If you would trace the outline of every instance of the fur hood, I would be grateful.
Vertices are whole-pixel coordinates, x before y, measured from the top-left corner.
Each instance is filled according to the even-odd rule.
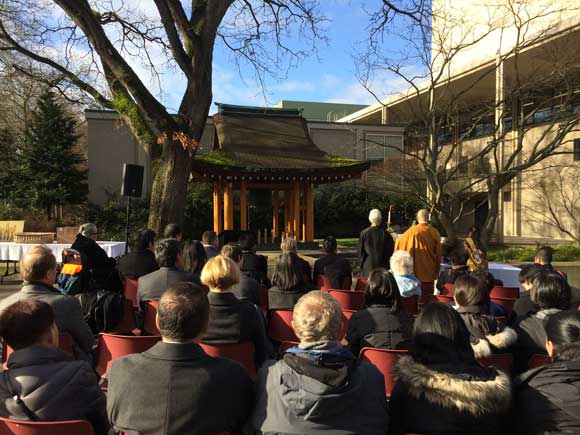
[[[443,372],[437,372],[422,364],[414,361],[410,356],[400,357],[395,365],[393,373],[395,380],[404,384],[409,395],[416,399],[422,397],[429,403],[447,408],[470,413],[475,416],[496,413],[504,413],[509,408],[511,401],[511,385],[509,377],[501,372],[496,372],[495,378],[487,380],[471,380]]]
[[[493,353],[493,348],[500,349],[505,349],[516,343],[518,337],[516,332],[512,329],[506,326],[502,331],[495,334],[487,335],[484,339],[480,339],[475,343],[471,344],[473,350],[476,358],[487,357]]]

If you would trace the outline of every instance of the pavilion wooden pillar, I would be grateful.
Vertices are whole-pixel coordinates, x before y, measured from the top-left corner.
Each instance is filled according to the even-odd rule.
[[[246,181],[242,180],[240,186],[240,229],[245,232],[248,228],[247,204],[247,188]]]
[[[295,240],[300,240],[301,227],[300,226],[300,185],[299,181],[293,181],[293,197],[292,208],[293,228],[294,236]]]
[[[233,195],[233,191],[231,183],[227,182],[225,186],[223,194],[224,202],[224,230],[234,230],[234,212]]]
[[[214,182],[213,191],[213,229],[216,234],[220,234],[223,230],[223,207],[221,195],[221,182]]]
[[[279,237],[279,197],[278,190],[273,190],[273,198],[272,202],[273,206],[273,219],[272,226],[273,234],[273,238],[276,239]]]
[[[284,224],[285,226],[284,230],[287,234],[291,234],[292,227],[291,229],[293,219],[292,218],[292,190],[284,190]]]
[[[306,187],[305,204],[306,214],[305,212],[306,228],[306,235],[304,239],[309,242],[314,241],[314,189],[313,184],[308,183]]]
[[[302,200],[301,213],[301,241],[304,242],[307,240],[308,229],[306,216],[307,212],[306,202],[307,196],[307,191],[309,184],[304,182],[301,187]]]

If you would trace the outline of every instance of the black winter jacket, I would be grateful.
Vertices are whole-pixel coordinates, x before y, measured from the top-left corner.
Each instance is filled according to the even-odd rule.
[[[504,374],[493,369],[483,368],[476,364],[457,364],[447,363],[428,366],[415,361],[410,357],[401,357],[395,365],[394,376],[397,382],[390,397],[390,420],[389,435],[400,435],[408,433],[416,433],[424,435],[500,435],[511,404],[511,390],[510,379]]]
[[[332,253],[321,257],[315,262],[313,272],[313,283],[316,284],[319,275],[324,275],[328,276],[332,284],[333,288],[341,290],[344,278],[351,278],[352,274],[352,269],[348,260],[340,255]]]
[[[11,397],[17,393],[24,403],[36,416],[41,421],[88,420],[93,426],[97,435],[107,434],[109,425],[106,412],[106,399],[99,387],[96,375],[89,365],[82,361],[72,361],[69,355],[58,348],[50,346],[34,345],[13,352],[8,359],[8,369],[0,377],[0,415],[6,418],[28,420],[25,411]],[[7,376],[14,393],[10,392],[6,378]]]
[[[209,291],[208,296],[210,307],[208,327],[201,341],[210,344],[218,344],[252,342],[255,348],[255,363],[259,368],[272,353],[271,347],[267,339],[263,320],[261,314],[256,306],[250,302],[238,300],[232,292],[221,293]]]
[[[292,309],[300,297],[312,290],[316,288],[313,284],[305,283],[297,288],[289,290],[283,290],[276,287],[271,287],[268,292],[269,309]]]
[[[404,309],[400,309],[398,313],[392,313],[391,308],[384,305],[373,305],[365,309],[354,313],[349,322],[348,329],[346,337],[349,347],[353,354],[358,355],[360,351],[363,347],[367,347],[391,349],[409,348],[410,343],[413,319]]]
[[[154,253],[147,249],[140,251],[134,251],[124,256],[119,259],[118,268],[119,272],[126,278],[135,280],[154,271],[159,269]]]
[[[545,366],[533,369],[521,375],[514,381],[516,409],[514,414],[513,427],[511,433],[520,435],[561,434],[580,434],[580,354],[578,360],[574,361],[558,362]]]
[[[360,233],[357,251],[361,263],[361,270],[360,272],[362,276],[368,276],[373,269],[380,268],[389,268],[390,259],[394,251],[395,245],[394,239],[387,230],[385,224],[367,227]]]
[[[98,288],[103,288],[112,291],[120,291],[123,286],[116,269],[116,263],[114,259],[109,257],[105,251],[95,241],[80,234],[77,234],[75,241],[70,248],[80,252],[82,257],[83,267],[92,271],[92,276]]]

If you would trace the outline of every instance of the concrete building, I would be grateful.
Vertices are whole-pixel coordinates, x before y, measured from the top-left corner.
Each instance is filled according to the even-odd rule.
[[[123,163],[142,164],[145,168],[143,197],[150,195],[153,178],[151,159],[126,126],[115,112],[87,110],[85,114],[87,125],[89,202],[100,205],[104,205],[109,197],[120,193]],[[330,154],[360,160],[370,160],[374,158],[365,145],[369,135],[380,139],[402,143],[403,127],[359,123],[355,125],[348,125],[343,123],[316,121],[307,121],[310,136],[317,147]],[[211,152],[216,134],[212,117],[209,117],[201,140],[200,154]],[[363,182],[373,182],[372,174],[365,176]],[[337,105],[332,105],[335,111]]]
[[[485,177],[490,174],[504,175],[550,143],[561,144],[551,156],[518,175],[500,190],[498,197],[498,218],[495,230],[495,240],[500,243],[530,243],[580,240],[580,196],[572,175],[554,183],[553,171],[560,175],[569,171],[579,174],[580,148],[580,15],[577,2],[539,0],[515,3],[502,0],[491,6],[476,0],[434,0],[431,63],[423,66],[434,79],[418,83],[380,102],[338,120],[348,125],[369,124],[405,127],[404,151],[418,150],[436,145],[439,156],[437,171],[442,174],[457,169],[448,191],[465,190],[465,208],[459,226],[464,229],[474,224],[482,225],[488,213],[489,204]],[[408,173],[413,166],[413,157],[398,155],[393,151],[389,157],[391,166],[398,166]],[[485,153],[491,142],[496,144],[493,152]],[[426,118],[436,127],[424,126]],[[482,159],[474,158],[483,152]]]

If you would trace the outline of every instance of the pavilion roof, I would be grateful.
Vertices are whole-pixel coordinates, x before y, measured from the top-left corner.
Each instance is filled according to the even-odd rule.
[[[214,115],[215,135],[213,151],[197,157],[193,164],[193,171],[210,179],[219,176],[245,176],[260,175],[272,179],[281,179],[286,176],[300,176],[314,179],[318,182],[358,177],[369,167],[369,163],[335,156],[324,152],[315,145],[310,137],[306,121],[301,115],[299,110],[253,108],[222,105],[218,114]]]

